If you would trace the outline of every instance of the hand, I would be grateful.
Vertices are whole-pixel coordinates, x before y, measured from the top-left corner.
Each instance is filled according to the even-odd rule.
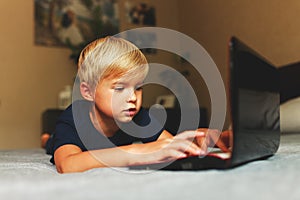
[[[204,136],[206,137],[196,137],[195,139],[195,143],[200,146],[203,151],[207,152],[207,148],[210,147],[217,147],[221,149],[221,151],[226,152],[231,152],[232,140],[232,132],[233,131],[229,130],[222,132],[218,131],[220,130],[212,129],[200,128],[196,130],[200,132],[201,132],[206,135]]]
[[[141,156],[138,163],[134,161],[133,165],[140,164],[144,164],[157,163],[161,162],[170,161],[191,156],[195,156],[200,155],[205,153],[200,147],[193,142],[193,139],[196,138],[205,137],[205,134],[203,132],[195,131],[185,131],[173,137],[167,138],[162,139],[154,142],[143,144],[139,144],[138,148],[133,148],[136,150],[130,152],[136,155],[140,154]]]

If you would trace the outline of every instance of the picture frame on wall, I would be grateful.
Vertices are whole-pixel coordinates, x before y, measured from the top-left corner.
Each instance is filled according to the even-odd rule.
[[[34,40],[36,45],[53,46],[67,47],[68,46],[78,46],[86,44],[95,39],[109,35],[113,35],[119,33],[119,23],[118,0],[91,0],[87,1],[77,0],[34,0],[34,27],[35,31]]]
[[[127,11],[127,16],[129,23],[137,25],[148,26],[156,26],[156,11],[155,7],[143,2],[135,3],[130,2],[132,1],[126,1],[125,3],[126,13]]]
[[[147,27],[151,27],[156,26],[156,19],[157,21],[156,14],[156,7],[148,3],[142,2],[137,2],[127,1],[124,3],[127,20],[127,25],[132,28]],[[134,32],[129,32],[125,38],[130,41],[137,45],[138,47],[142,47],[151,46],[156,43],[157,39],[155,33],[148,32],[138,33],[137,34],[138,31]],[[141,48],[141,51],[145,54],[149,55],[150,54],[156,54],[158,49],[154,48]]]

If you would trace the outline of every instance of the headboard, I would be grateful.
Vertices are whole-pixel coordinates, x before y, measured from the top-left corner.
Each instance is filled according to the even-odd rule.
[[[287,101],[296,97],[300,97],[300,62],[296,62],[291,64],[285,65],[279,68],[280,76],[280,83],[281,87],[280,92],[280,103],[283,103]]]

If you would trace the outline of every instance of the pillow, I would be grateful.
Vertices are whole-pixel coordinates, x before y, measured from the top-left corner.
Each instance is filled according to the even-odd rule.
[[[281,132],[284,133],[296,133],[296,132],[300,133],[300,97],[298,97],[289,100],[280,105],[280,122]]]

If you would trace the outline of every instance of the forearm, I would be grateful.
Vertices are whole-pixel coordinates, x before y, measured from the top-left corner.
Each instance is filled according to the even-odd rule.
[[[55,160],[56,167],[58,172],[63,173],[80,172],[88,170],[93,168],[110,167],[122,167],[140,164],[152,163],[155,158],[155,152],[151,152],[150,148],[152,144],[148,143],[149,144],[135,144],[123,146],[112,148],[88,151],[83,152],[81,151],[72,151],[71,147],[68,148],[68,146],[62,147],[56,151],[54,156]]]
[[[189,138],[192,138],[196,136],[203,136],[194,131],[186,131],[186,132],[176,137],[169,136],[158,140],[157,141],[144,144],[134,144],[123,146],[105,149],[82,152],[80,148],[74,145],[65,145],[56,150],[54,157],[58,172],[62,173],[73,172],[79,172],[94,168],[107,167],[122,167],[135,165],[156,163],[166,161],[187,157],[189,155],[198,155],[201,153],[199,147],[192,142]]]
[[[110,167],[120,167],[127,166],[131,164],[131,160],[135,160],[130,153],[126,152],[133,148],[133,146],[137,146],[135,144],[131,145],[106,149],[97,150],[89,151],[81,152],[83,151],[72,151],[72,147],[64,146],[57,150],[54,155],[56,167],[58,172],[62,173],[79,172],[85,171],[93,168]]]
[[[88,153],[95,159],[99,162],[98,167],[120,167],[137,165],[154,163],[160,161],[158,153],[159,155],[163,149],[160,149],[164,147],[159,146],[156,141],[144,144],[134,144],[123,146],[108,149],[89,151]]]
[[[65,173],[80,172],[85,171],[89,169],[95,168],[104,167],[104,164],[101,163],[96,159],[88,152],[80,152],[80,153],[68,155],[62,159],[57,159],[58,156],[55,156],[55,164],[58,172],[61,173]]]

